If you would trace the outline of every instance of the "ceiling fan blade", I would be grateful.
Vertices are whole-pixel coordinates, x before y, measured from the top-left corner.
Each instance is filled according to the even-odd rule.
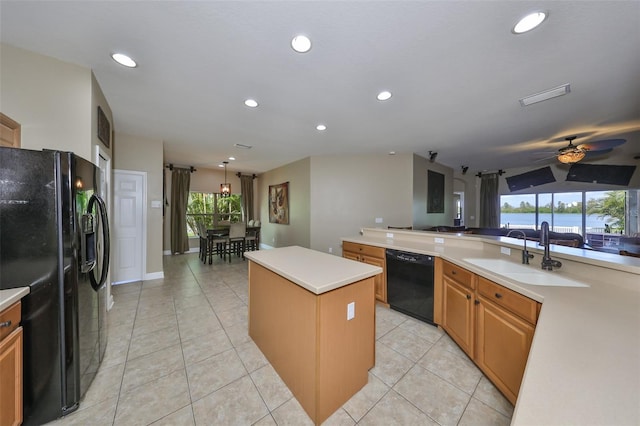
[[[601,140],[587,143],[578,145],[581,148],[583,148],[589,151],[599,151],[608,150],[626,143],[626,139],[609,139],[607,140]]]
[[[585,159],[588,159],[594,157],[600,156],[608,153],[614,150],[612,149],[614,148],[607,148],[609,149],[597,150],[592,150],[586,151]]]

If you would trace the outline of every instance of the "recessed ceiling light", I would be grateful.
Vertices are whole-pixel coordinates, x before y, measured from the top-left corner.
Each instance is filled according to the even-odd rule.
[[[248,99],[244,101],[244,103],[247,107],[254,108],[258,106],[258,102],[256,100],[252,99]]]
[[[532,30],[540,25],[549,15],[545,12],[534,12],[526,16],[519,20],[512,30],[513,33],[517,34],[521,34]]]
[[[389,155],[394,155],[397,153],[395,151],[391,151],[390,150]]]
[[[311,42],[309,38],[303,35],[297,35],[292,39],[291,44],[292,48],[297,52],[301,53],[305,53],[309,51],[311,48]]]
[[[224,166],[224,164],[219,164],[218,167],[223,168]]]
[[[322,131],[326,130],[326,125],[322,124],[318,124],[316,127],[317,130]]]
[[[388,91],[382,91],[377,95],[377,99],[380,101],[385,101],[391,98],[392,97],[392,93]]]
[[[121,53],[115,53],[111,55],[114,60],[118,63],[122,65],[130,68],[134,68],[137,67],[137,64],[133,59],[126,55]]]
[[[234,157],[229,157],[228,159],[232,161],[236,160],[236,158]]]

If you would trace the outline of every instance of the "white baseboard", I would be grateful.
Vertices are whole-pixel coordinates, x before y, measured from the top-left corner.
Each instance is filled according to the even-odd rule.
[[[162,271],[158,271],[160,272],[149,273],[145,274],[144,279],[145,281],[150,280],[159,279],[163,279],[164,277],[164,272]]]

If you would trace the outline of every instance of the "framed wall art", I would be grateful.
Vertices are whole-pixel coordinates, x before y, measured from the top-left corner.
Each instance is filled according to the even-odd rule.
[[[99,105],[98,107],[97,118],[97,136],[108,149],[110,146],[110,139],[111,131],[110,124],[106,115]]]
[[[427,213],[444,213],[444,209],[445,193],[444,189],[445,183],[445,176],[442,174],[428,169],[427,174]]]
[[[269,207],[269,223],[285,224],[289,224],[289,197],[288,192],[289,182],[269,186],[269,195],[268,199]]]

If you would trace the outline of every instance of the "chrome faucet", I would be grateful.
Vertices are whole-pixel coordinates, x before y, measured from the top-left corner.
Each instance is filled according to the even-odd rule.
[[[558,268],[562,266],[561,262],[551,259],[549,249],[550,242],[549,233],[549,226],[548,222],[544,221],[541,224],[539,244],[544,246],[544,253],[541,265],[542,269],[551,271],[554,267]]]
[[[526,235],[523,230],[514,229],[509,231],[506,235],[506,237],[509,237],[513,232],[517,232],[521,234],[523,239],[524,239],[524,248],[522,252],[522,264],[529,264],[529,259],[531,259],[534,257],[533,254],[529,254],[527,248],[527,239]]]

